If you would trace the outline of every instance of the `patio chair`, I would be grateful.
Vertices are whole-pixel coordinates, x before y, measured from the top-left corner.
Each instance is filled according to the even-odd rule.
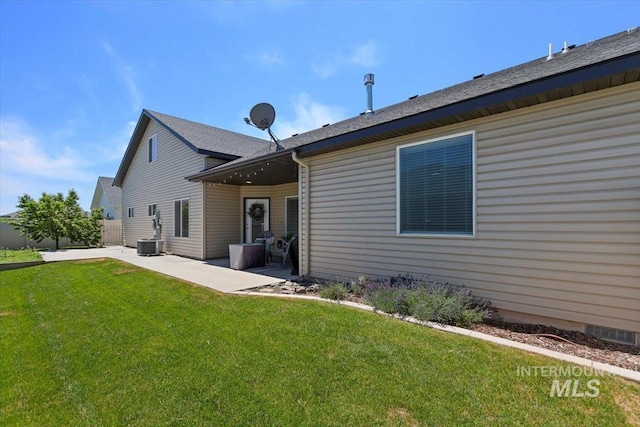
[[[258,236],[255,241],[256,243],[260,242],[264,242],[265,248],[265,260],[274,260],[274,252],[273,245],[275,237],[272,231],[267,230],[262,232]]]

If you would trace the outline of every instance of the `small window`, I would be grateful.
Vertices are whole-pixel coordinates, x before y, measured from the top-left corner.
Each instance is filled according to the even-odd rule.
[[[423,235],[475,236],[475,150],[474,133],[467,133],[440,139],[431,140],[397,147],[397,230],[398,234]]]
[[[157,136],[158,135],[153,135],[152,137],[148,139],[149,151],[149,162],[153,162],[153,161],[157,160],[158,155]]]
[[[174,201],[174,237],[189,237],[189,199],[183,199]]]
[[[134,207],[129,207],[128,210],[128,217],[130,218],[134,217]]]
[[[148,216],[155,216],[156,214],[157,207],[156,204],[151,204],[149,205],[148,206]]]
[[[291,232],[298,236],[298,196],[286,197],[285,227],[287,233]]]

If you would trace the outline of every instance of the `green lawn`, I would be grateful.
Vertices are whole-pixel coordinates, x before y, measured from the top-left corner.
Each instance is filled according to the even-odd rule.
[[[54,263],[0,273],[0,426],[140,425],[229,426],[421,425],[458,426],[466,425],[617,426],[630,422],[639,402],[640,386],[612,377],[602,377],[597,398],[550,398],[551,377],[518,377],[517,366],[565,366],[557,361],[353,309],[318,302],[262,297],[226,296],[113,260]]]
[[[15,263],[33,261],[41,261],[42,257],[38,251],[34,249],[25,249],[15,250],[0,248],[0,264],[5,263]]]

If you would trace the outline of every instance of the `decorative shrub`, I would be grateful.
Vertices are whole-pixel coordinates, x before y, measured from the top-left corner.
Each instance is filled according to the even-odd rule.
[[[370,281],[363,285],[363,294],[366,300],[377,309],[392,314],[409,315],[424,321],[430,321],[459,326],[468,326],[474,323],[479,323],[489,318],[490,314],[488,309],[490,302],[472,296],[470,290],[463,286],[458,286],[440,282],[414,279],[409,276],[399,276],[389,279]]]
[[[324,298],[338,300],[343,300],[347,297],[348,291],[344,283],[338,282],[330,282],[320,288],[318,292],[321,297]]]

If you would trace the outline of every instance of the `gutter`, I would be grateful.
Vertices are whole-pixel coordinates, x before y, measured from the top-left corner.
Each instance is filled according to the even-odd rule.
[[[304,227],[306,231],[306,235],[304,241],[304,258],[303,256],[304,265],[302,269],[302,276],[307,276],[310,271],[310,181],[310,169],[308,164],[304,162],[298,157],[298,153],[294,150],[292,153],[292,160],[306,170],[306,190],[304,193],[304,204],[305,208],[304,223]],[[299,193],[303,183],[300,179],[299,184]],[[299,215],[302,215],[302,209],[299,210]]]

